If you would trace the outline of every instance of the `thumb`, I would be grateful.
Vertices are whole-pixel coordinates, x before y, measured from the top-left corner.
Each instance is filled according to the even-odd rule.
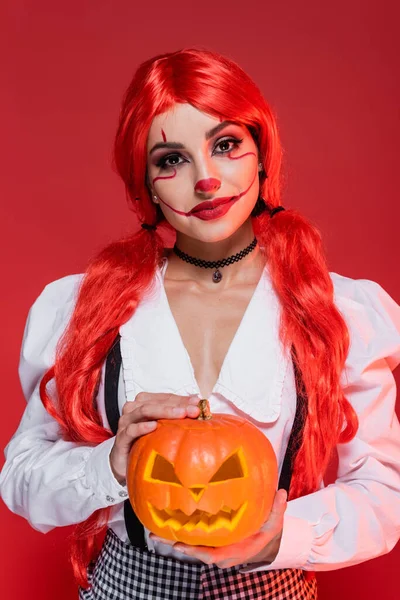
[[[279,504],[285,504],[287,501],[287,492],[284,488],[280,488],[276,493],[274,501],[274,504],[276,500]]]
[[[279,513],[277,514],[283,513],[286,508],[287,502],[287,493],[285,489],[281,488],[276,492],[272,508],[272,511],[274,511],[274,513]]]
[[[262,527],[260,531],[268,531],[276,529],[279,530],[283,527],[283,515],[286,509],[287,505],[287,493],[285,489],[281,488],[276,492],[273,504],[269,516],[267,520]]]

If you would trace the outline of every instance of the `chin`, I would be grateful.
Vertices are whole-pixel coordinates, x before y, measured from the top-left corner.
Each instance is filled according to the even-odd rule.
[[[238,230],[241,225],[239,224],[232,224],[232,222],[222,222],[223,218],[219,220],[200,222],[200,226],[194,232],[192,227],[191,232],[186,234],[197,240],[210,243],[222,241],[230,237]]]

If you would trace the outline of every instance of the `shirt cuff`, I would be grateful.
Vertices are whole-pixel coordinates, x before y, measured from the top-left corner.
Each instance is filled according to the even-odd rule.
[[[283,528],[280,546],[278,553],[274,561],[270,563],[250,563],[246,566],[240,569],[241,573],[253,572],[257,571],[292,568],[303,568],[310,555],[313,538],[312,526],[306,520],[289,515],[285,511]]]
[[[96,496],[100,497],[103,501],[105,507],[114,505],[124,501],[128,498],[127,486],[119,483],[112,472],[109,459],[110,453],[115,441],[115,436],[94,447],[86,463],[85,469],[85,473],[88,485],[94,492]]]

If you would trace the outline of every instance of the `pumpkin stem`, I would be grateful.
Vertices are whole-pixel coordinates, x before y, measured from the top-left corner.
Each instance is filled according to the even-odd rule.
[[[198,402],[198,406],[200,410],[200,413],[197,419],[198,420],[209,420],[213,417],[212,416],[210,409],[209,402],[207,399],[202,399]]]

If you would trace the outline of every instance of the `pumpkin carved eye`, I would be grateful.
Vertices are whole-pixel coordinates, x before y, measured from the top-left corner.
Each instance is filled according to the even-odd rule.
[[[232,479],[245,477],[246,471],[244,459],[242,452],[238,450],[224,461],[224,462],[213,476],[209,483],[216,483],[226,481]]]
[[[182,486],[182,484],[175,472],[174,465],[161,455],[153,450],[147,464],[143,478],[147,481],[162,483],[168,483],[173,485]],[[225,460],[212,477],[209,483],[219,483],[238,478],[244,478],[247,474],[247,469],[242,450],[240,449]]]
[[[150,481],[154,481],[166,483],[171,483],[177,485],[182,485],[174,470],[174,465],[158,453],[154,452],[149,461],[149,465],[151,468],[150,473],[150,477],[146,477],[144,478]]]

